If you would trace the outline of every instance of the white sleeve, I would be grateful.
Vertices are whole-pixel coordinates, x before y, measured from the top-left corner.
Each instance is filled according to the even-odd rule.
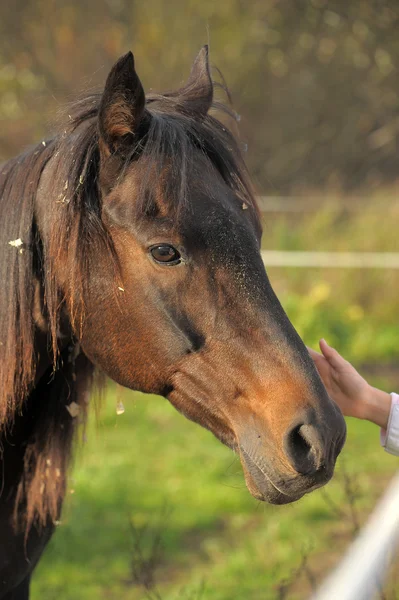
[[[381,444],[387,452],[396,456],[399,456],[399,395],[392,392],[391,397],[392,399],[390,413],[387,427],[386,431],[382,429],[381,432]]]

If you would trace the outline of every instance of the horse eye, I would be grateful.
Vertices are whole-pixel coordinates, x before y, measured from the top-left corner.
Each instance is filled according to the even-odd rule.
[[[177,249],[172,246],[168,244],[158,244],[160,245],[153,246],[150,250],[151,254],[155,261],[162,264],[173,265],[179,264],[181,261],[181,256]]]

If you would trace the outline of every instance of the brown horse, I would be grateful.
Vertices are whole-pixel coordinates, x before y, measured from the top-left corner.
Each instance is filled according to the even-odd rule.
[[[208,111],[218,108],[214,101],[206,46],[195,60],[187,85],[174,92],[145,97],[131,53],[121,58],[111,70],[102,95],[89,97],[75,105],[62,134],[2,166],[0,177],[0,455],[0,599],[28,599],[30,575],[52,533],[61,509],[74,431],[86,412],[87,395],[95,368],[130,389],[164,395],[184,415],[212,431],[224,443],[240,455],[249,491],[258,499],[277,504],[293,502],[329,480],[346,435],[342,415],[328,397],[304,345],[285,314],[270,285],[259,253],[261,226],[253,192],[238,147],[231,132]]]

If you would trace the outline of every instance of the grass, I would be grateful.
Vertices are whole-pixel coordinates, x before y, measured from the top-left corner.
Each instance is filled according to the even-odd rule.
[[[116,416],[116,387],[110,383],[108,397],[97,428],[93,420],[88,429],[88,442],[78,453],[62,521],[33,577],[32,600],[139,600],[149,597],[142,584],[152,576],[157,584],[150,597],[165,600],[255,600],[308,598],[313,580],[320,581],[342,555],[353,534],[353,521],[344,482],[354,481],[358,489],[355,505],[359,521],[363,522],[397,466],[397,460],[381,451],[376,426],[348,419],[348,440],[339,461],[336,475],[324,490],[313,493],[292,506],[274,507],[257,502],[247,493],[238,459],[206,431],[182,418],[164,399],[124,391],[125,414]],[[373,383],[388,389],[399,389],[399,331],[397,327],[399,273],[390,271],[271,269],[269,274],[273,285],[295,326],[307,344],[315,346],[319,337],[324,336],[358,366],[364,364],[387,368]],[[370,210],[355,216],[340,212],[323,211],[301,215],[270,215],[265,223],[264,248],[282,249],[396,251],[398,218],[382,219]],[[309,557],[301,568],[304,554]]]
[[[274,507],[256,502],[246,490],[238,460],[209,433],[184,419],[163,399],[126,391],[124,400],[126,413],[116,417],[113,385],[99,425],[89,427],[87,445],[80,451],[62,521],[34,575],[32,599],[87,600],[106,598],[137,600],[146,597],[145,589],[132,581],[131,561],[134,557],[130,522],[134,522],[135,534],[143,530],[142,551],[149,554],[153,538],[162,535],[161,560],[153,575],[162,599],[170,600],[182,597],[194,597],[204,581],[205,587],[202,598],[215,600],[276,598],[276,583],[288,576],[299,564],[304,550],[310,551],[309,563],[319,576],[329,568],[350,538],[351,520],[336,514],[319,490],[292,506]],[[351,421],[349,425],[348,442],[340,460],[337,477],[326,487],[328,494],[338,506],[346,504],[339,472],[355,473],[361,492],[358,511],[364,516],[374,503],[396,466],[396,460],[379,449],[377,429],[369,424]],[[321,558],[324,568],[318,572]]]

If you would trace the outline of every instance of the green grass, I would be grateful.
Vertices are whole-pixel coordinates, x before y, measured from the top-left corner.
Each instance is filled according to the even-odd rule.
[[[137,600],[146,597],[143,588],[131,582],[132,540],[130,521],[134,523],[136,533],[145,527],[142,546],[144,554],[149,551],[154,536],[161,530],[163,547],[160,567],[154,572],[158,591],[163,599],[194,598],[202,583],[205,587],[202,598],[216,600],[276,598],[275,585],[299,566],[303,550],[310,550],[309,564],[320,575],[331,566],[348,540],[351,528],[350,519],[339,517],[318,490],[292,506],[273,507],[256,502],[246,490],[238,459],[209,433],[184,419],[164,399],[127,392],[124,398],[126,413],[116,417],[114,391],[112,386],[98,426],[91,425],[88,432],[88,442],[79,453],[71,483],[71,489],[61,523],[36,571],[33,581],[32,600],[91,600],[102,598]],[[344,463],[346,473],[355,473],[361,491],[360,512],[363,516],[371,508],[396,466],[395,459],[383,453],[378,444],[378,431],[369,424],[351,421],[349,425],[348,442],[340,460],[337,477],[326,487],[328,493],[337,505],[346,505],[339,473]],[[290,598],[303,597],[299,588],[297,597],[295,590]],[[324,567],[319,573],[321,556]]]

